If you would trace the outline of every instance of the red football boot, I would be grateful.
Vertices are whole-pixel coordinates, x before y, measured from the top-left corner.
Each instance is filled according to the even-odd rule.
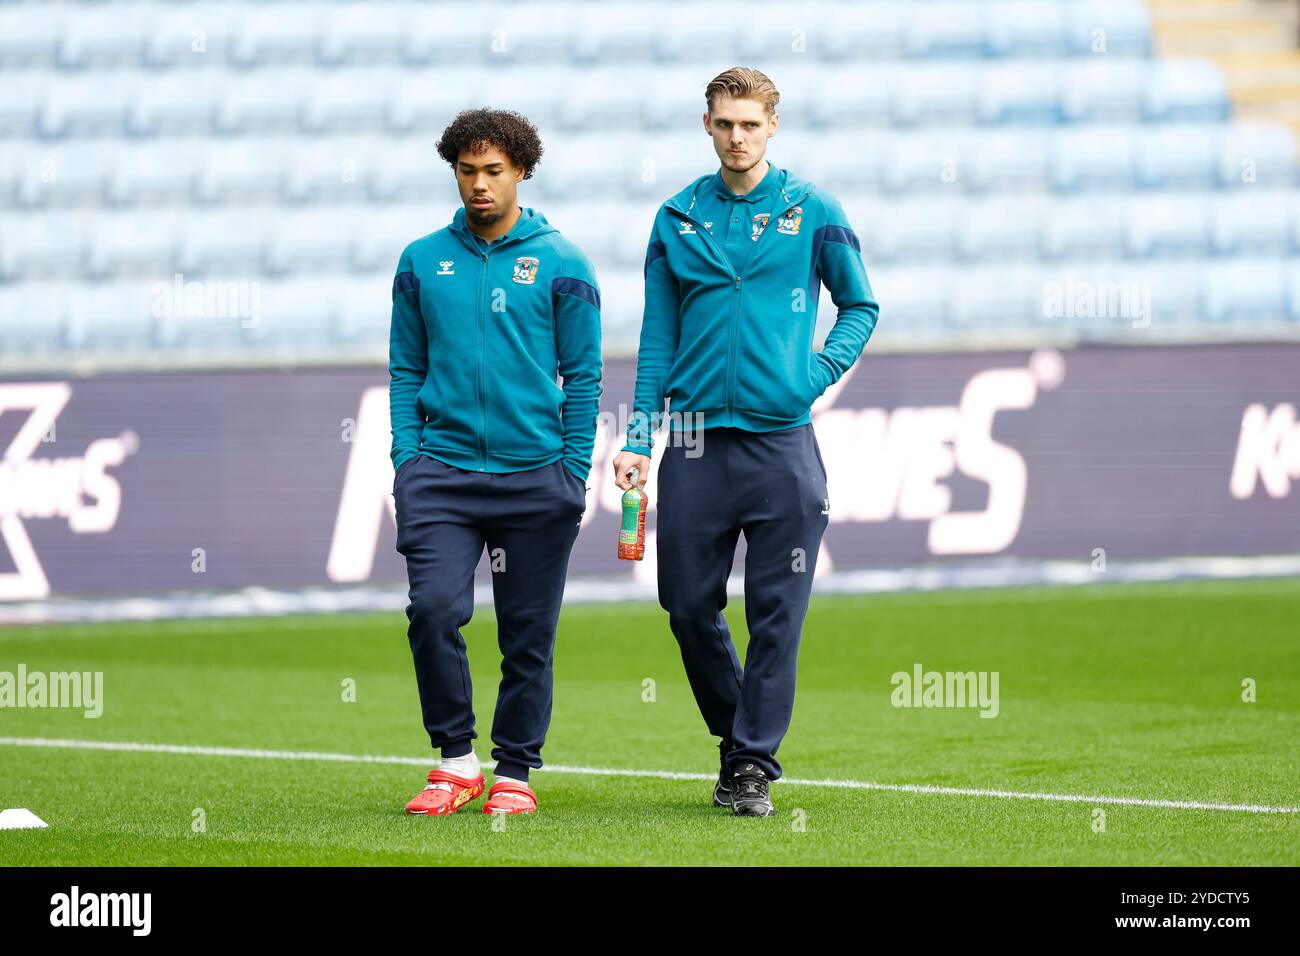
[[[417,815],[441,815],[453,813],[465,804],[482,794],[486,782],[482,774],[473,779],[459,776],[436,768],[428,773],[428,785],[405,806],[406,814]]]

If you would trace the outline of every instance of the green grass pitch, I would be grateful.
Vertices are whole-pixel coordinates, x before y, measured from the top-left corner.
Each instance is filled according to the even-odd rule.
[[[1300,815],[1071,802],[778,783],[773,819],[736,819],[710,805],[708,781],[540,771],[533,778],[542,806],[533,817],[511,816],[496,830],[478,801],[451,818],[407,818],[401,806],[423,785],[424,765],[19,746],[0,742],[0,807],[27,807],[49,823],[47,830],[0,831],[0,865],[544,864],[1293,865],[1300,862]],[[925,593],[815,599],[805,627],[794,721],[779,755],[787,778],[1292,807],[1300,800],[1300,580]],[[0,671],[103,671],[105,711],[97,720],[69,710],[0,709],[0,736],[426,758],[430,753],[422,729],[402,613],[0,629]],[[562,616],[557,652],[555,708],[545,758],[554,766],[705,773],[716,770],[716,750],[696,710],[663,612],[654,604],[568,606]],[[971,709],[908,709],[892,707],[890,676],[920,663],[926,670],[999,672],[1000,714],[987,720]],[[467,631],[479,719],[478,754],[488,759],[498,657],[492,614],[481,608]],[[744,643],[743,606],[736,600],[727,611],[738,641]],[[1245,678],[1256,681],[1257,701],[1241,700]],[[355,680],[356,702],[343,700],[346,679]]]

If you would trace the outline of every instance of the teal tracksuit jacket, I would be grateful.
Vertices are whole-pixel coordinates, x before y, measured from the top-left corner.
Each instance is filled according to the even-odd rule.
[[[754,203],[750,235],[753,244],[739,269],[715,234],[721,230],[702,212],[730,194],[718,173],[700,177],[660,206],[655,219],[645,261],[645,297],[634,398],[624,450],[650,455],[652,434],[661,420],[665,398],[670,401],[670,428],[726,426],[761,432],[807,424],[811,404],[855,362],[875,327],[879,311],[862,264],[859,242],[838,202],[830,193],[773,166],[760,184],[764,198]],[[820,352],[812,350],[819,293],[824,282],[839,312]]]
[[[602,384],[600,294],[594,271],[587,257],[535,211],[527,207],[509,233],[488,244],[468,227],[464,208],[458,209],[450,225],[409,244],[401,256],[393,284],[389,358],[392,459],[395,469],[420,452],[465,470],[498,473],[535,469],[559,461],[584,482],[590,472]]]

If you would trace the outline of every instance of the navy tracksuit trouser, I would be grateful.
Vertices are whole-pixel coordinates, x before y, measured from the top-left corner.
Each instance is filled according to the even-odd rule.
[[[393,483],[398,527],[397,550],[406,557],[409,583],[408,636],[414,662],[424,725],[432,744],[445,758],[469,754],[476,734],[466,645],[460,630],[470,621],[473,610],[474,573],[484,549],[488,549],[502,663],[492,734],[497,771],[527,781],[529,768],[542,767],[540,753],[551,718],[554,644],[569,557],[585,509],[586,485],[558,461],[538,469],[500,474],[466,471],[421,453],[400,468]]]
[[[761,433],[732,428],[708,428],[694,433],[695,450],[668,436],[657,475],[656,526],[659,597],[680,647],[689,682],[710,733],[720,738],[722,765],[731,769],[750,761],[775,780],[782,772],[775,755],[791,721],[795,691],[797,655],[821,540],[828,522],[829,505],[826,474],[812,426],[808,425]],[[744,593],[749,642],[743,670],[722,611],[727,603],[726,587],[740,533],[746,538]]]

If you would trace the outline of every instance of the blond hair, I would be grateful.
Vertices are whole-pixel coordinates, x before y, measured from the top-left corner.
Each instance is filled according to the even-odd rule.
[[[774,113],[780,98],[779,92],[771,80],[764,74],[756,69],[745,67],[733,67],[720,74],[708,83],[705,90],[706,102],[710,111],[713,107],[714,97],[719,94],[734,99],[756,99],[763,103],[768,114]]]

